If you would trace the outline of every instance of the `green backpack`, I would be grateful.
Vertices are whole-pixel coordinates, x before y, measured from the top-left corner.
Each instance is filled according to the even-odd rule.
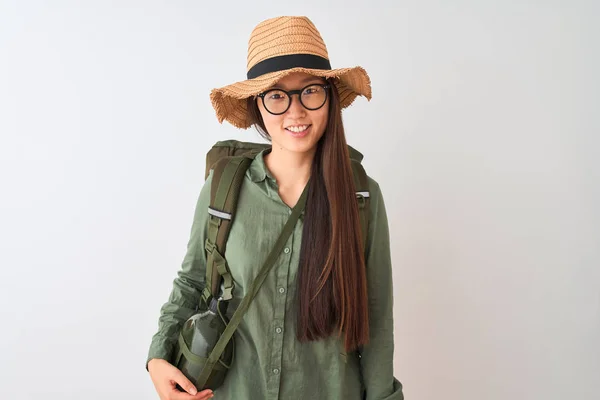
[[[270,144],[253,143],[230,140],[217,142],[207,153],[206,160],[205,180],[213,170],[207,236],[205,247],[207,260],[206,267],[206,278],[200,308],[205,308],[214,301],[224,304],[224,315],[228,301],[233,297],[234,284],[224,256],[229,232],[234,219],[237,202],[246,171],[254,158],[260,151],[270,148]],[[225,321],[226,328],[221,338],[208,359],[200,359],[194,356],[180,338],[179,348],[174,355],[176,367],[179,363],[196,364],[194,371],[202,370],[199,377],[188,377],[201,391],[209,381],[219,387],[224,379],[228,366],[220,358],[242,317],[244,310],[237,310],[229,324]],[[369,192],[367,175],[361,164],[364,155],[348,145],[353,172],[364,246],[367,237],[369,217]],[[275,247],[283,245],[295,223],[293,217],[298,218],[301,210],[295,208]],[[278,249],[273,249],[259,275],[263,277],[275,261]],[[255,283],[247,296],[237,308],[247,307],[262,282]],[[303,208],[306,198],[306,189],[299,202]],[[222,284],[223,292],[219,296]]]
[[[254,143],[230,140],[217,142],[207,153],[206,160],[205,180],[213,169],[210,204],[209,211],[208,236],[206,244],[207,256],[207,279],[203,297],[207,304],[212,296],[217,296],[221,284],[219,275],[224,279],[225,289],[222,298],[230,297],[233,286],[230,274],[220,275],[218,266],[221,262],[225,263],[224,257],[228,235],[234,216],[240,189],[247,169],[257,153],[272,146],[268,144]],[[364,155],[348,145],[353,170],[359,208],[363,238],[365,238],[368,231],[368,216],[369,192],[367,176],[365,171],[361,164]]]

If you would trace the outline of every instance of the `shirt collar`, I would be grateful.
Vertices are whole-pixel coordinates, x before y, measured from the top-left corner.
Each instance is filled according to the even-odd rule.
[[[275,179],[270,172],[266,166],[264,160],[264,156],[269,153],[272,149],[268,148],[259,152],[251,163],[247,171],[247,176],[255,183],[259,182],[264,181],[267,177],[275,183]]]
[[[269,197],[281,203],[283,203],[277,191],[277,187],[276,180],[266,166],[264,160],[264,156],[270,152],[272,148],[268,148],[259,152],[251,163],[247,170],[246,175],[255,183],[262,182],[269,178],[266,185],[259,185]],[[302,209],[299,219],[304,220],[305,209]]]

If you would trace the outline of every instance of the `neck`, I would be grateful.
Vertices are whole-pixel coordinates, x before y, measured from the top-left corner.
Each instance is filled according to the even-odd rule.
[[[308,183],[311,173],[312,165],[316,151],[316,147],[305,153],[290,152],[273,143],[272,150],[265,157],[265,164],[277,182],[279,188],[290,188],[299,187],[303,188]]]

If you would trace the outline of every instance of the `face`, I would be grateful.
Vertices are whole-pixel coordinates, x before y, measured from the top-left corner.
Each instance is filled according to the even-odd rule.
[[[296,153],[307,153],[315,150],[318,142],[325,131],[328,119],[329,97],[329,92],[324,106],[316,110],[309,110],[300,103],[299,96],[295,94],[291,95],[291,103],[288,110],[280,115],[274,115],[265,109],[262,99],[257,97],[257,103],[268,134],[270,135],[273,145],[283,150]],[[304,73],[293,73],[281,79],[271,88],[283,89],[287,91],[294,90],[300,90],[311,84],[322,84],[326,83],[325,79],[317,77]],[[278,96],[273,96],[271,101],[275,101]]]

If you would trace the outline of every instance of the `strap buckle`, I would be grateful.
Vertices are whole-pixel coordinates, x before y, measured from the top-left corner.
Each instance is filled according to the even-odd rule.
[[[205,286],[202,292],[201,296],[206,305],[209,305],[213,297],[210,289],[209,288]]]
[[[213,254],[214,250],[216,249],[216,245],[215,244],[211,242],[209,238],[207,238],[205,242],[205,249],[209,254]]]
[[[370,193],[367,191],[359,191],[355,193],[358,201],[359,208],[361,209],[365,208],[366,204],[366,200],[370,197]]]
[[[227,280],[224,280],[223,292],[221,298],[220,296],[219,300],[227,301],[232,299],[233,298],[233,294],[234,286],[233,282],[230,278],[229,280],[229,284],[227,284]]]
[[[364,209],[366,204],[366,198],[362,195],[361,194],[357,194],[357,198],[358,204],[359,209]]]

